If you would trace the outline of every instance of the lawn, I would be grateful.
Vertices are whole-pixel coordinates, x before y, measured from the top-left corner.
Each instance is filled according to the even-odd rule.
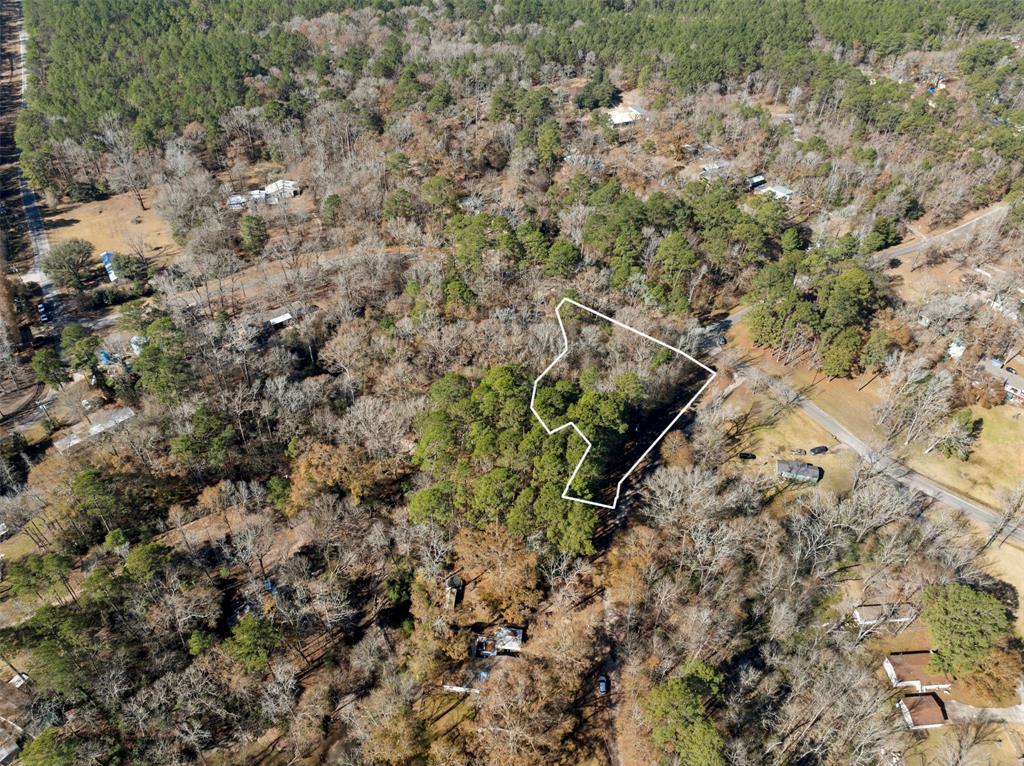
[[[852,483],[852,474],[858,462],[856,454],[846,446],[841,444],[806,414],[795,408],[788,409],[775,418],[770,417],[778,406],[766,398],[752,395],[748,385],[744,385],[734,391],[727,401],[728,405],[743,413],[750,413],[748,429],[741,439],[738,449],[756,455],[757,459],[744,464],[747,470],[775,475],[777,459],[790,459],[808,462],[820,467],[824,470],[823,480],[816,486],[836,492],[848,491]],[[791,454],[794,448],[808,449],[819,445],[827,446],[830,452],[816,456],[799,456]]]
[[[163,265],[168,257],[178,252],[179,248],[172,238],[169,227],[153,208],[156,195],[154,190],[148,189],[142,192],[147,210],[141,210],[133,194],[127,193],[92,202],[62,206],[55,212],[46,216],[46,226],[51,245],[73,238],[85,239],[95,246],[97,254],[106,250],[126,253],[134,252],[137,241],[144,242],[146,256]]]
[[[1024,479],[1024,412],[1024,408],[1012,405],[1002,405],[988,410],[976,406],[971,409],[983,422],[981,433],[968,460],[964,461],[954,458],[947,458],[937,452],[925,455],[918,452],[909,456],[907,461],[910,466],[940,483],[994,508],[1002,508],[1003,495]]]

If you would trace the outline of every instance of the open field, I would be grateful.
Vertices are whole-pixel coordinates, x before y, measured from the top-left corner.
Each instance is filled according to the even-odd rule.
[[[46,216],[46,225],[51,245],[74,238],[84,239],[94,244],[97,254],[106,250],[126,253],[135,251],[140,240],[143,244],[146,256],[156,265],[164,265],[180,251],[172,237],[169,227],[153,208],[155,190],[147,189],[142,193],[147,209],[141,211],[133,193],[115,195],[103,200],[60,206],[57,211]]]
[[[838,419],[852,432],[869,442],[877,436],[872,410],[882,399],[881,382],[868,374],[849,379],[838,379],[832,380],[804,365],[784,365],[776,361],[767,349],[754,347],[746,324],[741,322],[731,328],[728,334],[736,352],[740,354],[743,363],[756,366],[772,375],[784,376],[789,383],[829,414]]]
[[[925,455],[918,451],[909,454],[906,463],[936,481],[969,497],[998,509],[1003,505],[1003,495],[1024,479],[1024,450],[1020,449],[1024,441],[1024,408],[1007,404],[987,410],[976,406],[971,411],[983,420],[982,431],[967,462],[945,457],[940,453],[935,452]]]

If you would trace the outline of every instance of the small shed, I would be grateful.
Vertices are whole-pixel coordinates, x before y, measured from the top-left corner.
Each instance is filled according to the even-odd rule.
[[[460,601],[464,587],[464,583],[461,577],[453,574],[446,580],[445,597],[445,605],[447,610],[454,610]]]
[[[752,191],[762,186],[766,183],[766,178],[760,174],[749,176],[745,179],[745,185],[748,191]]]
[[[246,195],[238,194],[231,194],[227,200],[227,207],[232,210],[240,210],[245,208],[249,199]]]
[[[810,483],[817,483],[822,478],[822,469],[811,464],[798,461],[786,460],[777,460],[777,476],[782,479]]]
[[[967,344],[963,341],[959,339],[954,339],[949,345],[947,349],[948,356],[953,359],[956,360],[961,358],[967,349]]]

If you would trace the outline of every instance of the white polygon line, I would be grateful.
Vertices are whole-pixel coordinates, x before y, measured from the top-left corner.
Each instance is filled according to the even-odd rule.
[[[561,495],[563,499],[612,510],[616,508],[624,482],[668,432],[714,379],[716,372],[685,352],[619,321],[566,297],[559,302],[555,310],[563,340],[564,348],[534,381],[531,394],[530,409],[549,436],[571,427],[586,444],[586,449],[569,478]],[[534,406],[539,383],[556,364],[569,353],[569,342],[561,313],[562,306],[566,303],[570,304],[659,345],[689,360],[708,372],[710,376],[694,395],[633,464],[617,483],[615,496],[611,505],[576,497],[569,494],[570,487],[592,448],[592,444],[585,434],[577,427],[573,420],[551,430]]]

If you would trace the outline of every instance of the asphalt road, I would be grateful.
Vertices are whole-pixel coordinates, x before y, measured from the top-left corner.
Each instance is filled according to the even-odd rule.
[[[979,216],[968,221],[933,235],[920,238],[912,242],[897,245],[874,254],[874,258],[890,258],[903,256],[922,251],[930,246],[941,244],[969,235],[980,225],[1000,215],[1005,214],[1009,207],[1007,204],[998,204]]]
[[[835,418],[804,397],[796,397],[795,405],[839,441],[852,449],[867,461],[878,463],[888,475],[897,481],[936,500],[959,510],[977,522],[993,528],[999,523],[1000,515],[997,511],[966,498],[943,487],[931,479],[895,460],[883,456],[854,434]],[[744,306],[729,315],[726,321],[733,325],[750,310],[750,306]],[[1024,530],[1017,530],[1012,536],[1018,540],[1024,540]],[[975,223],[980,218],[956,228],[962,231],[965,226]]]
[[[992,510],[944,488],[926,476],[905,466],[901,463],[881,455],[847,429],[837,420],[812,402],[800,398],[795,405],[841,442],[851,448],[867,461],[878,463],[889,476],[905,485],[949,506],[956,508],[975,520],[990,527],[995,527],[999,522],[1000,515]],[[1024,541],[1024,534],[1018,530],[1013,536]]]

